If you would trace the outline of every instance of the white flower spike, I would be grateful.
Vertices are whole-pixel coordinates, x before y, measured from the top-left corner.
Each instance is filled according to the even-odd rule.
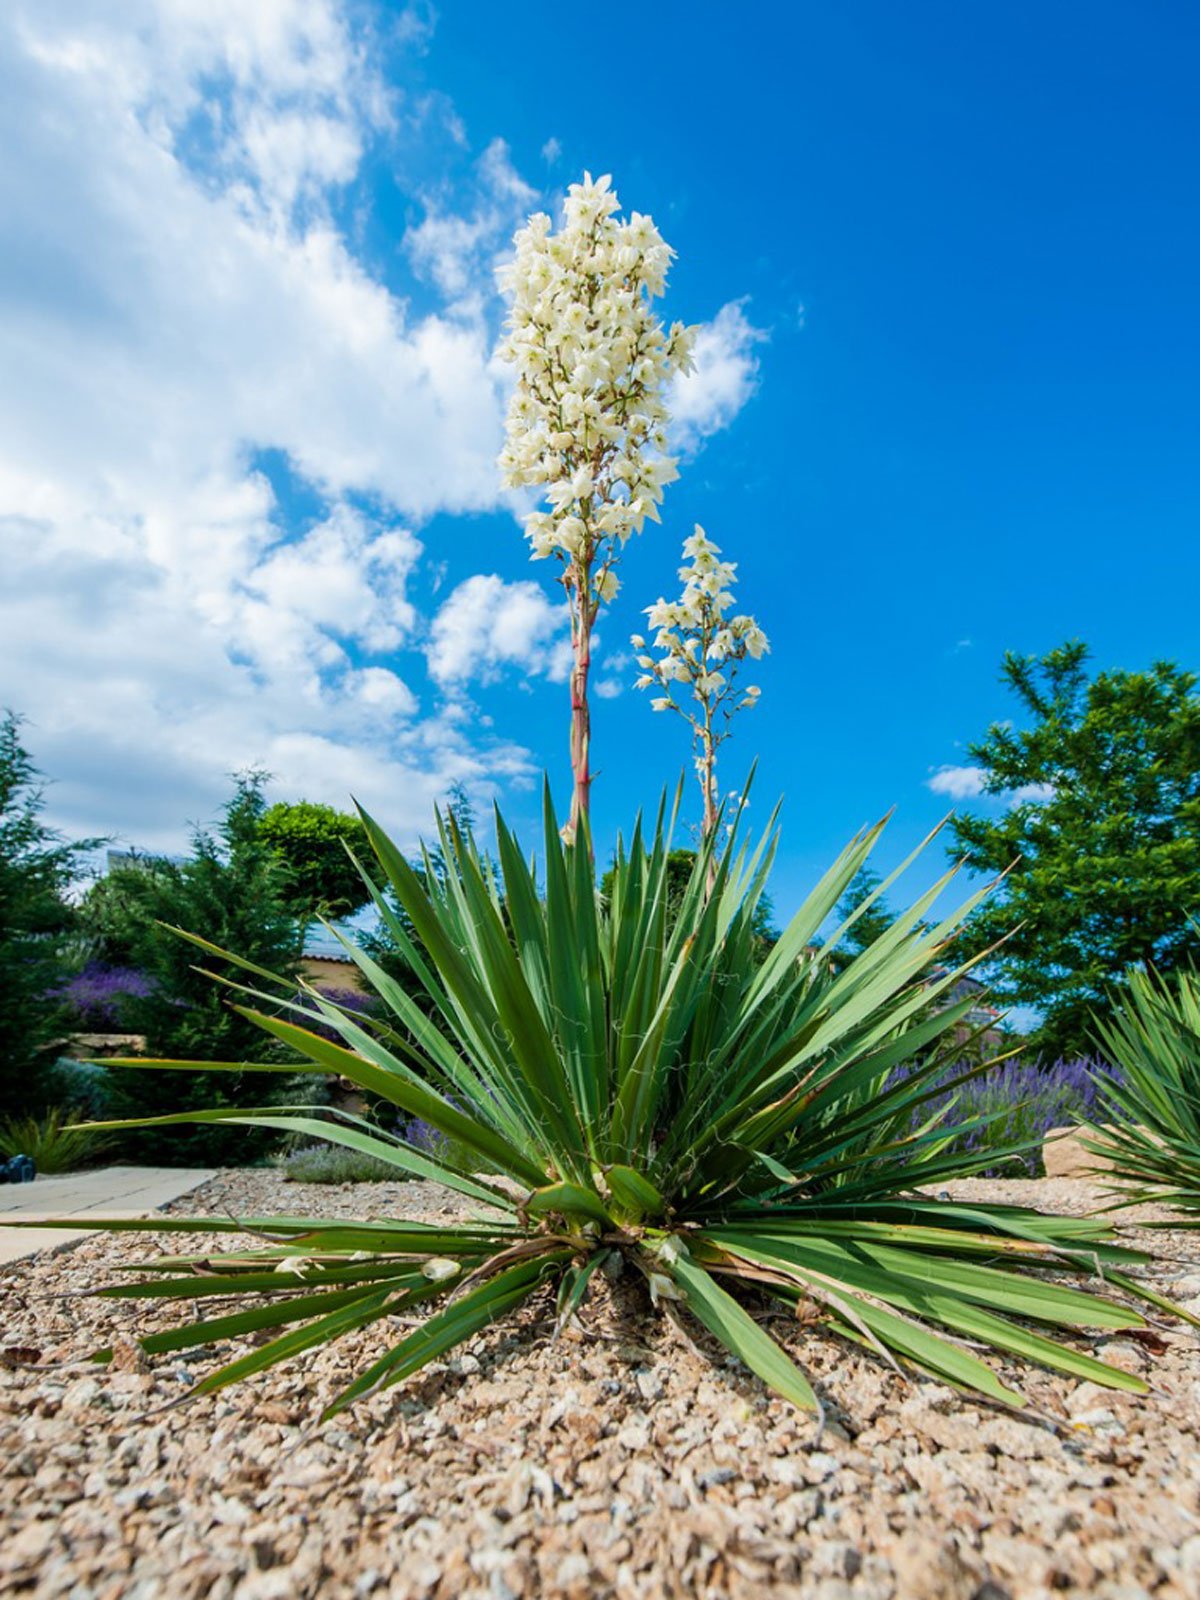
[[[539,487],[550,509],[531,512],[525,519],[533,559],[558,559],[571,613],[574,666],[571,676],[573,794],[570,831],[588,810],[590,721],[587,692],[591,638],[599,608],[614,597],[619,583],[613,569],[629,536],[641,532],[647,518],[657,521],[664,487],[678,476],[675,461],[666,455],[666,388],[675,374],[691,370],[695,330],[676,323],[665,329],[652,304],[664,291],[672,254],[650,218],[635,212],[623,221],[610,177],[585,177],[568,190],[562,226],[556,233],[546,215],[536,214],[514,238],[515,256],[499,277],[511,304],[500,355],[516,367],[517,380],[508,411],[506,443],[498,461],[506,487]]]
[[[677,601],[659,599],[645,610],[659,659],[640,654],[636,660],[643,673],[634,686],[666,690],[651,702],[654,711],[676,710],[692,727],[695,765],[704,800],[703,832],[706,838],[716,826],[718,807],[716,772],[718,746],[729,736],[733,712],[755,706],[761,693],[757,685],[738,690],[736,680],[739,668],[747,657],[758,659],[769,650],[768,638],[751,615],[731,615],[736,564],[719,560],[720,550],[699,525],[683,544],[684,563],[678,573],[685,587]],[[690,687],[692,705],[686,708],[673,697],[676,682]],[[641,635],[633,635],[634,649],[641,650],[645,642]]]

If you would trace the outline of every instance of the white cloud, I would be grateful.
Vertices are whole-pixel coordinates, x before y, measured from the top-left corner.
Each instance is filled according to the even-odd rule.
[[[565,605],[552,603],[536,583],[526,580],[508,583],[496,574],[476,574],[458,585],[448,597],[433,620],[427,654],[431,676],[443,685],[494,681],[503,667],[520,667],[529,675],[561,680],[568,675],[571,658],[569,641],[564,635],[569,621]]]
[[[417,711],[417,701],[411,690],[395,673],[383,668],[371,667],[354,672],[348,679],[347,689],[361,704],[372,712],[403,718],[411,717]]]
[[[541,153],[543,160],[549,165],[554,166],[562,156],[562,146],[560,140],[552,135],[542,146]]]
[[[6,454],[22,475],[5,496],[5,509],[29,511],[34,484],[71,484],[94,507],[140,514],[147,497],[167,484],[176,506],[198,478],[244,484],[248,447],[286,450],[298,472],[331,495],[372,490],[409,514],[488,508],[497,501],[494,461],[504,401],[491,366],[492,330],[481,321],[409,316],[404,303],[367,275],[320,207],[283,221],[286,198],[328,192],[333,168],[326,147],[335,126],[341,150],[356,149],[372,130],[355,94],[366,70],[339,29],[335,0],[275,0],[270,6],[196,5],[111,7],[114,16],[133,10],[144,27],[67,23],[72,7],[45,8],[24,0],[0,24],[0,127],[9,156],[0,179],[6,257],[0,343],[4,372],[23,375],[0,392]],[[250,148],[270,127],[289,148],[285,172]],[[187,159],[198,125],[224,127],[199,167]],[[384,89],[366,77],[361,106],[384,101]],[[202,87],[223,71],[232,83],[223,94]],[[309,98],[324,109],[301,114]]]
[[[406,596],[406,583],[423,547],[406,529],[374,526],[360,513],[342,505],[301,538],[275,545],[241,582],[230,616],[215,619],[233,623],[235,640],[265,666],[293,666],[340,639],[375,652],[393,651],[404,641],[417,616]]]
[[[434,283],[449,300],[465,300],[468,310],[477,309],[480,293],[490,288],[495,260],[537,201],[537,191],[527,184],[513,168],[507,145],[501,138],[492,141],[478,163],[469,215],[462,214],[462,198],[456,194],[452,210],[438,197],[427,197],[425,218],[405,234],[405,251],[416,272]]]
[[[674,443],[684,454],[694,451],[704,439],[729,425],[756,391],[759,363],[754,349],[769,336],[751,324],[745,313],[746,299],[726,303],[711,322],[702,325],[695,343],[695,370],[675,378],[670,400]]]
[[[1014,808],[1024,804],[1044,804],[1054,799],[1057,787],[1051,783],[1042,782],[1023,785],[1012,791],[1008,799],[1009,807]]]
[[[933,793],[959,800],[978,797],[983,793],[987,774],[984,768],[972,765],[944,766],[930,777],[927,786]]]
[[[985,769],[976,765],[946,766],[942,767],[929,778],[927,785],[932,792],[958,800],[976,799],[984,796],[988,774]],[[1052,783],[1030,783],[1009,791],[1004,791],[993,796],[996,800],[1003,799],[1011,809],[1026,804],[1043,804],[1053,799],[1057,790]]]
[[[237,0],[64,0],[52,8],[20,0],[8,8],[12,41],[18,54],[42,68],[48,82],[70,80],[92,101],[136,118],[141,132],[167,153],[200,152],[209,175],[246,208],[283,218],[301,200],[323,201],[325,189],[353,178],[369,131],[389,124],[392,112],[386,85],[371,65],[367,42],[348,27],[341,6],[331,0],[266,0],[249,8]]]
[[[0,538],[0,675],[5,697],[30,717],[29,744],[51,775],[54,820],[75,831],[109,830],[164,848],[219,801],[231,769],[259,762],[289,787],[343,800],[352,780],[374,788],[387,820],[409,832],[426,817],[427,797],[457,777],[474,785],[527,770],[526,753],[501,744],[473,750],[474,731],[441,714],[420,724],[418,699],[389,658],[418,628],[408,589],[421,549],[407,519],[494,506],[503,394],[490,357],[494,334],[483,315],[417,316],[356,260],[332,210],[369,144],[391,126],[393,99],[337,0],[61,1],[14,0],[0,15]],[[255,460],[270,449],[328,506],[314,527],[296,535]],[[517,193],[520,181],[492,151],[482,171],[497,192]]]
[[[356,666],[328,635],[328,660],[298,653],[293,668],[278,657],[234,661],[225,629],[197,625],[196,613],[164,575],[149,576],[144,567],[65,559],[48,551],[23,567],[25,605],[14,611],[4,636],[5,684],[22,683],[22,707],[29,712],[28,742],[42,768],[57,778],[49,793],[54,819],[74,833],[111,832],[144,847],[175,848],[188,821],[208,817],[226,790],[229,772],[258,764],[277,776],[280,792],[344,804],[352,791],[409,840],[429,820],[428,801],[458,777],[483,796],[498,782],[530,774],[529,755],[510,743],[478,748],[470,728],[447,714],[417,719],[417,698],[395,672],[381,665]],[[25,664],[18,678],[9,667],[13,661]]]
[[[4,699],[29,716],[29,746],[50,775],[53,820],[72,832],[112,831],[141,846],[177,847],[186,821],[211,816],[234,769],[257,763],[276,773],[283,792],[342,802],[351,788],[406,837],[427,820],[429,799],[459,778],[482,797],[492,783],[525,781],[531,757],[453,702],[431,713],[399,652],[426,649],[433,683],[451,688],[511,666],[554,679],[567,673],[563,613],[534,585],[481,576],[455,588],[427,629],[413,602],[424,540],[413,531],[434,514],[487,511],[501,503],[495,466],[509,374],[495,360],[494,258],[536,197],[496,139],[462,183],[420,194],[425,218],[405,238],[406,258],[438,292],[440,309],[417,314],[404,291],[364,264],[341,215],[369,207],[364,160],[384,142],[435,131],[457,151],[466,136],[454,110],[435,90],[413,97],[386,80],[367,10],[344,0],[10,0],[0,11],[0,677]],[[734,302],[701,337],[702,373],[680,395],[683,428],[698,438],[730,419],[753,386],[755,332]],[[418,49],[421,40],[389,18],[390,47]]]
[[[626,674],[632,659],[628,651],[619,650],[605,657],[603,663],[603,675],[595,681],[595,692],[600,699],[614,699],[620,696],[628,686]],[[598,636],[593,635],[593,653],[598,641]]]

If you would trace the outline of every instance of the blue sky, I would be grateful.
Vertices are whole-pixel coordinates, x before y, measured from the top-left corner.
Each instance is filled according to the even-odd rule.
[[[320,0],[199,6],[14,3],[0,27],[0,526],[12,583],[0,599],[0,699],[23,711],[62,826],[166,847],[218,804],[230,768],[257,761],[277,774],[277,793],[340,801],[353,788],[406,839],[455,778],[529,821],[543,767],[566,801],[566,696],[548,567],[531,565],[493,469],[506,381],[490,359],[501,312],[491,274],[515,225],[587,168],[612,173],[625,207],[651,212],[678,254],[664,312],[706,326],[708,360],[690,393],[682,479],[667,490],[663,522],[628,551],[621,601],[601,623],[598,678],[625,687],[633,673],[618,661],[641,606],[672,590],[680,540],[698,520],[739,564],[740,597],[773,639],[760,708],[743,719],[724,766],[731,780],[759,755],[758,814],[787,799],[776,903],[785,911],[855,826],[897,807],[883,862],[896,861],[971,781],[937,774],[967,765],[966,743],[1010,709],[996,679],[1000,656],[1084,636],[1104,666],[1197,660],[1200,225],[1197,221],[1199,16],[1187,6],[750,5],[721,30],[677,4],[639,11],[628,42],[585,8],[451,4],[438,13]],[[679,734],[628,688],[594,705],[595,810],[602,839],[672,780],[687,756]]]

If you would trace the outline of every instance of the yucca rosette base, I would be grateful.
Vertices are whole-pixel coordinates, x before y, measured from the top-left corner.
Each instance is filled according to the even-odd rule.
[[[346,939],[346,950],[380,1000],[380,1015],[364,1016],[251,968],[236,1000],[272,1040],[295,1048],[304,1064],[261,1063],[252,1070],[337,1074],[445,1135],[440,1154],[349,1115],[274,1107],[259,1113],[217,1111],[157,1121],[224,1120],[323,1138],[452,1187],[477,1214],[460,1225],[431,1227],[401,1220],[155,1218],[100,1227],[226,1235],[232,1250],[158,1261],[103,1294],[202,1303],[205,1316],[143,1340],[151,1353],[270,1333],[274,1336],[209,1373],[194,1392],[207,1392],[371,1323],[384,1325],[387,1347],[328,1410],[398,1382],[528,1299],[555,1291],[561,1318],[578,1308],[597,1268],[616,1256],[646,1280],[648,1302],[695,1319],[775,1390],[805,1409],[819,1404],[800,1367],[758,1320],[766,1302],[795,1313],[804,1339],[828,1336],[819,1325],[891,1362],[1016,1406],[1022,1399],[985,1359],[989,1349],[1137,1393],[1144,1381],[1090,1355],[1082,1334],[1142,1325],[1133,1300],[1166,1305],[1130,1275],[1145,1258],[1119,1245],[1105,1222],[935,1199],[938,1186],[977,1167],[980,1157],[956,1153],[939,1117],[913,1117],[946,1089],[941,1041],[955,1051],[968,1003],[948,1003],[957,974],[947,950],[971,902],[931,925],[944,878],[841,971],[826,958],[844,930],[820,934],[880,830],[856,837],[823,878],[764,961],[751,927],[775,846],[770,834],[753,850],[732,836],[708,887],[712,840],[700,851],[683,899],[669,910],[665,819],[620,848],[607,903],[598,896],[588,838],[564,845],[547,795],[542,861],[530,861],[497,817],[497,870],[452,823],[439,825],[445,873],[416,871],[371,819],[363,816],[381,876],[374,899],[412,970],[403,987]],[[413,1331],[413,1309],[432,1313]]]

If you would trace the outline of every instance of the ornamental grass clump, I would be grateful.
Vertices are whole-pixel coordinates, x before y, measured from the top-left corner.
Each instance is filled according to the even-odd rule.
[[[1134,969],[1110,1018],[1098,1020],[1098,1035],[1115,1070],[1101,1074],[1102,1102],[1084,1142],[1087,1149],[1111,1164],[1111,1176],[1130,1204],[1149,1199],[1184,1213],[1170,1224],[1200,1227],[1200,975],[1184,969],[1168,980],[1143,969]]]
[[[159,1122],[225,1122],[321,1139],[455,1189],[476,1213],[458,1224],[289,1217],[145,1219],[97,1226],[228,1236],[231,1249],[162,1260],[103,1294],[216,1304],[215,1313],[143,1339],[150,1353],[210,1344],[251,1333],[268,1338],[207,1374],[192,1393],[206,1393],[375,1323],[382,1350],[327,1408],[326,1415],[399,1382],[529,1300],[569,1320],[603,1266],[620,1260],[644,1281],[648,1303],[700,1324],[774,1390],[806,1410],[819,1407],[807,1377],[759,1318],[770,1305],[795,1319],[793,1340],[821,1337],[816,1325],[891,1362],[1017,1406],[1022,1397],[985,1359],[990,1349],[1126,1391],[1145,1392],[1143,1379],[1108,1365],[1063,1336],[1141,1326],[1143,1318],[1119,1292],[1166,1305],[1128,1275],[1145,1257],[1116,1243],[1106,1222],[933,1197],[943,1183],[976,1169],[978,1158],[953,1149],[935,1114],[913,1130],[913,1112],[945,1089],[942,1068],[971,1001],[946,1003],[958,971],[928,981],[978,894],[940,921],[927,921],[952,872],[840,971],[827,959],[843,929],[819,933],[880,831],[860,834],[837,859],[763,961],[752,928],[776,843],[772,835],[751,850],[733,833],[708,887],[712,839],[699,850],[685,892],[668,915],[669,826],[639,827],[617,855],[610,895],[598,895],[587,831],[565,843],[547,793],[541,861],[526,856],[498,816],[496,871],[465,831],[441,823],[442,876],[412,866],[368,815],[362,819],[377,862],[371,895],[407,959],[424,1005],[345,937],[345,950],[380,1000],[379,1017],[352,1010],[249,964],[234,1003],[268,1038],[305,1062],[228,1063],[228,1071],[336,1073],[444,1137],[435,1149],[337,1110],[228,1108],[155,1119]],[[139,1061],[147,1070],[187,1064]]]
[[[26,1155],[32,1160],[38,1173],[48,1176],[72,1172],[89,1162],[98,1161],[111,1147],[110,1142],[98,1136],[89,1127],[60,1109],[54,1109],[41,1117],[12,1118],[0,1123],[0,1161]]]

